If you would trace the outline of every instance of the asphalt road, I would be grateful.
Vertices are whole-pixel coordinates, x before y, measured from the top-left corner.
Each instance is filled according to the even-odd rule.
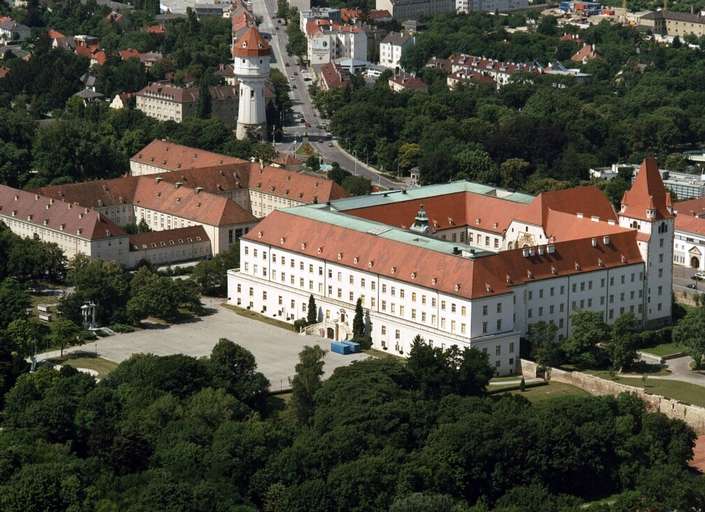
[[[705,281],[696,281],[691,278],[695,274],[696,270],[676,265],[673,265],[673,290],[679,294],[685,292],[689,294],[701,293],[705,292]],[[695,289],[688,288],[688,285],[691,285],[694,284],[698,287]]]
[[[287,77],[291,90],[290,96],[293,102],[294,119],[286,120],[284,128],[284,140],[275,142],[277,149],[285,152],[290,151],[307,136],[309,142],[321,155],[325,162],[336,162],[344,169],[354,174],[368,178],[375,184],[391,189],[404,187],[403,183],[393,181],[379,174],[374,168],[343,150],[325,129],[326,122],[315,108],[309,95],[308,88],[313,81],[312,73],[306,69],[299,66],[295,57],[289,57],[286,53],[288,38],[285,25],[272,17],[276,14],[276,0],[254,0],[252,4],[254,14],[262,20],[259,28],[262,33],[269,34],[274,56],[273,66],[278,68]]]

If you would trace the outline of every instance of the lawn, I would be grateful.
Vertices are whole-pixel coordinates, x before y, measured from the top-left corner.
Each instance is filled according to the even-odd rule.
[[[87,355],[83,355],[76,357],[69,356],[62,359],[58,358],[50,360],[52,363],[65,365],[77,368],[84,368],[94,370],[98,373],[98,378],[103,378],[118,366],[115,362],[99,357],[92,357]]]
[[[666,379],[647,379],[646,388],[641,378],[618,377],[614,379],[616,382],[641,388],[643,388],[651,394],[656,394],[675,399],[685,403],[705,407],[705,387],[689,383]]]
[[[278,327],[291,331],[295,330],[294,329],[293,325],[286,322],[271,318],[253,311],[238,307],[233,305],[227,304],[223,304],[223,307],[229,309],[239,315],[269,324]]]
[[[679,343],[675,342],[671,342],[653,346],[655,347],[648,347],[639,349],[640,352],[644,352],[650,354],[660,357],[662,357],[674,354],[686,352],[687,348],[683,345]]]
[[[490,383],[513,382],[517,381],[516,382],[520,381],[522,376],[518,374],[517,375],[513,375],[500,377],[493,377],[490,381]]]
[[[520,395],[533,403],[538,403],[555,398],[566,396],[588,396],[588,393],[576,387],[566,384],[555,382],[549,382],[549,384],[530,387],[527,387],[524,392],[518,390],[510,391],[510,393]]]

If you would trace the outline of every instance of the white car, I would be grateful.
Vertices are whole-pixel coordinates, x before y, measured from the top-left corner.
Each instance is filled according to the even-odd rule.
[[[692,277],[692,279],[697,280],[705,280],[705,272],[699,271],[700,272],[696,272]]]

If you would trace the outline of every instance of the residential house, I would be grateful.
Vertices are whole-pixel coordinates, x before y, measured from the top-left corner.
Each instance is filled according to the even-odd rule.
[[[384,67],[395,70],[402,70],[400,62],[404,53],[414,46],[415,42],[415,35],[407,32],[391,32],[379,43],[379,64]]]

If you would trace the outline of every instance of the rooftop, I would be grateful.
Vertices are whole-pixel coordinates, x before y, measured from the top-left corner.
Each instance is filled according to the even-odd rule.
[[[164,140],[155,139],[130,158],[132,162],[158,167],[167,171],[207,168],[222,166],[230,168],[240,165],[249,164],[247,161],[237,158],[196,148],[181,145]]]

